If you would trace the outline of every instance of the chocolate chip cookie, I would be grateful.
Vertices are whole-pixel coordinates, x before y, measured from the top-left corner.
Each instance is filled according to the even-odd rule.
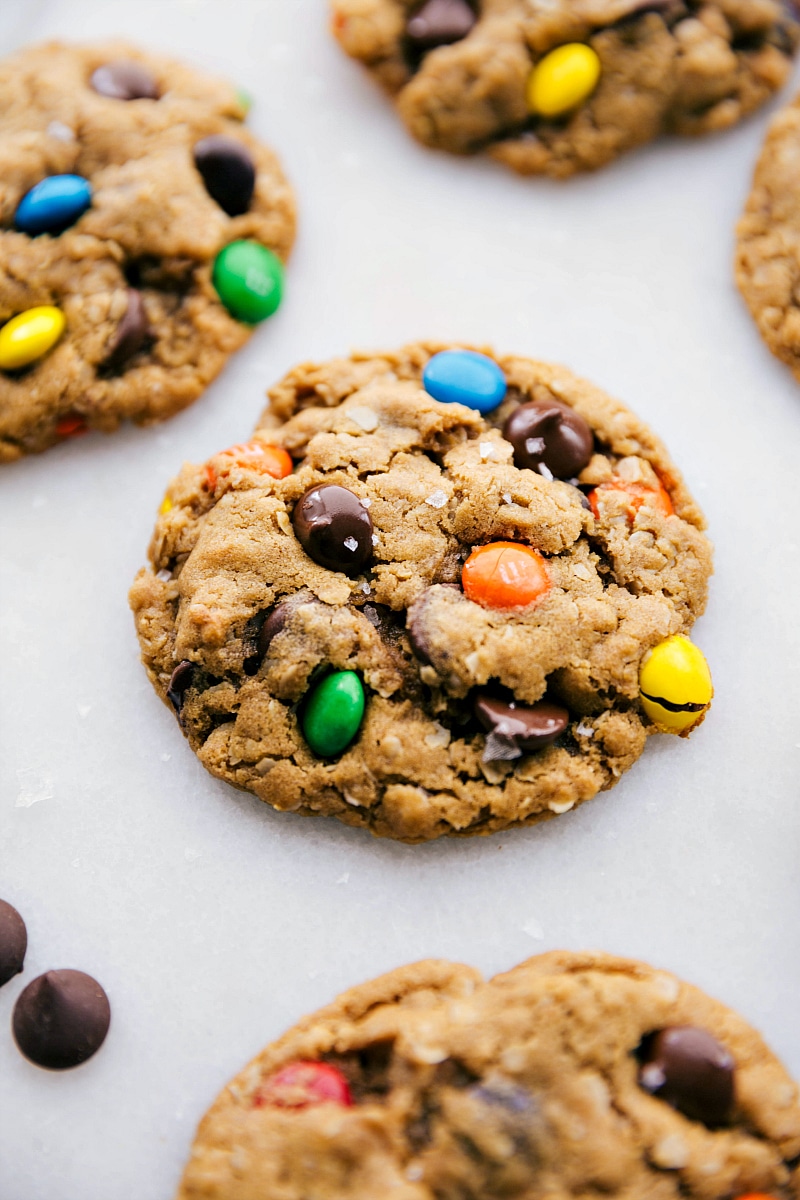
[[[603,166],[623,153],[664,133],[699,135],[728,128],[767,100],[785,82],[800,33],[795,5],[787,0],[332,0],[334,34],[346,52],[366,65],[392,96],[409,131],[426,146],[462,154],[486,151],[521,174],[561,177]]]
[[[40,449],[90,428],[114,430],[124,418],[143,423],[167,417],[194,401],[248,336],[254,324],[272,313],[280,300],[284,260],[292,247],[295,219],[293,196],[274,155],[245,129],[246,101],[230,84],[120,42],[82,47],[52,43],[23,50],[0,65],[0,463]]]
[[[666,972],[609,955],[554,952],[536,957],[487,983],[471,968],[440,961],[418,962],[348,991],[328,1007],[305,1019],[259,1055],[224,1089],[200,1125],[177,1200],[368,1200],[389,1196],[410,1200],[608,1196],[628,1200],[757,1200],[788,1200],[799,1195],[800,1111],[796,1086],[756,1032],[734,1012]]]
[[[773,354],[790,366],[796,377],[800,379],[800,204],[800,174],[797,167],[800,154],[800,101],[799,97],[773,118],[755,171],[753,186],[737,230],[736,277],[739,288],[748,305],[762,337]]]
[[[449,834],[482,834],[563,814],[616,782],[641,754],[648,735],[661,729],[686,734],[702,720],[712,696],[704,656],[685,636],[704,607],[712,556],[702,516],[663,446],[628,409],[563,368],[514,357],[421,343],[392,353],[301,365],[275,387],[255,438],[182,470],[169,487],[150,546],[150,564],[135,580],[131,597],[144,662],[158,694],[172,706],[193,749],[210,772],[256,795],[282,811],[333,816],[378,834],[414,842]]]

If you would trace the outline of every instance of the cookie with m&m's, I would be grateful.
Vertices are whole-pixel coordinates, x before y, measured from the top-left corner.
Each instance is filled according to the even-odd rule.
[[[123,42],[84,46],[47,43],[24,50],[0,62],[0,462],[8,462],[90,429],[113,430],[125,419],[143,423],[164,419],[193,402],[246,340],[254,326],[274,312],[281,300],[284,265],[294,238],[295,214],[293,195],[275,156],[245,129],[246,100],[232,85],[159,55],[144,53]]]
[[[400,116],[412,134],[426,146],[461,154],[487,152],[521,174],[563,177],[605,165],[623,153],[665,133],[698,135],[727,129],[769,99],[787,78],[800,33],[796,6],[785,0],[562,0],[331,0],[333,33],[348,54],[365,65],[395,99]]]
[[[341,1200],[478,1198],[512,1200],[600,1196],[615,1200],[789,1200],[799,1195],[800,1111],[796,1084],[756,1031],[736,1013],[668,972],[609,954],[554,952],[539,955],[487,981],[467,965],[431,960],[408,965],[349,990],[325,1008],[305,1018],[265,1049],[224,1088],[200,1124],[176,1200]]]
[[[711,699],[710,676],[688,634],[705,604],[712,557],[701,514],[662,444],[630,410],[562,367],[456,346],[417,344],[387,354],[361,355],[296,368],[274,388],[254,438],[183,470],[167,489],[151,545],[149,562],[130,592],[144,662],[158,694],[171,705],[192,748],[209,771],[286,812],[327,815],[412,843],[448,834],[485,833],[562,814],[610,786],[637,760],[652,732],[687,734],[703,719]]]

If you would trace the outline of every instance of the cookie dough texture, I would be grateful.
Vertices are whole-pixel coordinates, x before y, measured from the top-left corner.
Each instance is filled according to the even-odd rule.
[[[800,101],[799,97],[773,118],[756,168],[752,189],[739,225],[736,264],[737,282],[762,336],[772,353],[791,367],[800,381]]]
[[[107,432],[126,419],[144,423],[168,417],[195,400],[249,335],[249,327],[233,319],[219,301],[210,277],[217,251],[234,239],[256,239],[285,259],[294,240],[294,199],[275,156],[244,128],[242,100],[232,85],[121,42],[81,47],[54,43],[36,46],[4,60],[0,67],[0,322],[38,305],[54,305],[64,311],[68,329],[55,349],[22,373],[0,373],[0,463],[49,446],[59,439],[58,424],[66,416]],[[231,219],[209,195],[193,162],[192,149],[201,138],[223,133],[247,146],[258,169],[251,211]],[[19,200],[44,177],[66,173],[83,175],[94,189],[92,205],[66,233],[33,237],[12,230]],[[94,69],[120,59],[142,64],[157,81],[160,99],[118,100],[100,94],[89,85]],[[151,336],[138,354],[117,372],[104,366],[127,308],[129,286],[141,291]]]
[[[404,32],[409,15],[418,7],[416,0],[332,0],[333,32],[348,54],[364,63],[395,98],[400,115],[412,134],[425,145],[465,155],[484,150],[522,174],[562,177],[603,166],[624,152],[664,134],[698,135],[727,129],[766,101],[786,80],[798,39],[797,16],[791,4],[777,0],[659,0],[477,0],[478,21],[464,40],[438,48],[419,58],[409,54]],[[534,118],[527,109],[526,84],[533,66],[553,48],[575,41],[591,44],[601,58],[602,78],[593,96],[568,117],[554,121]]]
[[[794,1161],[800,1153],[800,1112],[795,1085],[756,1032],[731,1010],[666,972],[608,955],[555,952],[540,955],[485,983],[471,968],[441,961],[419,962],[349,991],[274,1042],[226,1087],[201,1123],[177,1200],[373,1200],[378,1197],[419,1200],[609,1197],[621,1200],[723,1200],[757,1190],[780,1200],[800,1195]],[[636,1050],[652,1031],[675,1025],[698,1025],[722,1042],[735,1059],[736,1107],[732,1124],[714,1131],[688,1118],[638,1087]],[[300,1110],[253,1107],[260,1082],[291,1061],[320,1059],[335,1065],[348,1077],[355,1104],[347,1109],[327,1105]]]
[[[638,705],[638,672],[645,652],[670,634],[687,632],[704,607],[712,554],[700,514],[663,446],[627,408],[562,368],[512,356],[496,358],[508,380],[508,396],[489,420],[460,405],[435,402],[420,386],[424,365],[442,346],[424,343],[379,356],[362,355],[297,368],[273,389],[259,436],[287,448],[295,462],[295,473],[279,481],[214,457],[208,466],[186,465],[168,489],[169,511],[158,516],[149,561],[130,592],[144,663],[162,699],[178,663],[193,664],[191,686],[182,694],[181,723],[193,749],[211,772],[287,812],[330,815],[380,835],[418,842],[448,833],[478,834],[553,817],[611,787],[639,756],[653,728]],[[668,518],[646,504],[629,520],[624,494],[612,492],[596,520],[579,488],[513,466],[511,445],[499,433],[506,416],[523,400],[555,398],[576,408],[595,431],[597,451],[580,478],[584,487],[618,476],[668,485],[676,512]],[[293,506],[306,489],[321,482],[342,484],[369,502],[375,542],[372,569],[353,578],[317,565],[303,552],[290,522]],[[476,544],[506,540],[528,543],[545,555],[554,586],[539,604],[524,610],[494,611],[467,600],[458,586],[463,562]],[[570,709],[570,726],[552,747],[508,761],[494,760],[470,707],[475,688],[500,686],[525,705],[547,696]],[[336,761],[316,759],[302,738],[297,709],[321,668],[358,671],[367,687],[366,715],[358,737]],[[255,657],[260,621],[280,603],[284,622],[260,665]]]

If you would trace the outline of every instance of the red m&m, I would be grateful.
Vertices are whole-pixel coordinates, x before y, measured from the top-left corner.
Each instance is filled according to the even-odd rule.
[[[346,1107],[352,1106],[353,1100],[346,1080],[338,1069],[326,1063],[314,1061],[298,1061],[287,1065],[266,1080],[256,1092],[253,1102],[255,1107],[272,1107],[298,1109],[328,1103]]]

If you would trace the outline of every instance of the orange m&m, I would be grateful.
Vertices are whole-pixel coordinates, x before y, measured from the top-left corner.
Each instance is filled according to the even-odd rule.
[[[750,1193],[736,1197],[736,1200],[775,1200],[775,1197],[764,1193]]]
[[[675,510],[669,494],[663,486],[635,481],[628,481],[617,477],[600,485],[589,493],[587,498],[596,519],[600,517],[599,496],[602,492],[612,491],[625,494],[628,501],[628,519],[632,523],[640,508],[647,505],[666,517],[673,515]]]
[[[509,609],[525,607],[542,598],[552,586],[544,557],[531,547],[511,542],[495,542],[475,548],[465,563],[462,572],[462,587],[467,598],[487,608]]]
[[[225,476],[235,467],[252,470],[279,479],[284,478],[292,473],[293,465],[290,456],[283,448],[255,440],[249,443],[234,445],[216,455],[214,459],[206,464],[205,473],[206,486],[213,491],[219,478]]]

